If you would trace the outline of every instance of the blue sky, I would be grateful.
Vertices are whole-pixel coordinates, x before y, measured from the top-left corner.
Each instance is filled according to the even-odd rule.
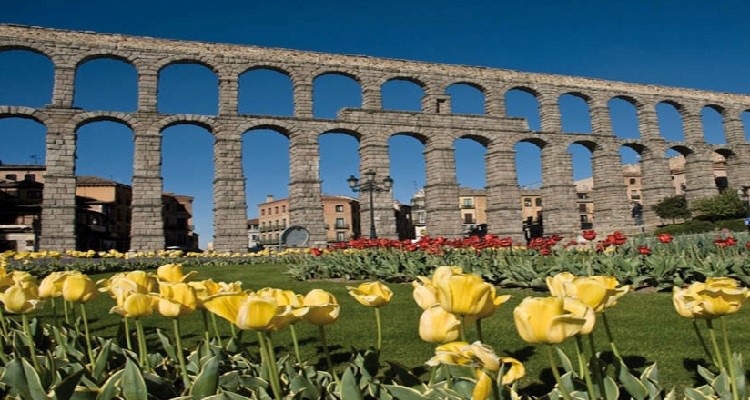
[[[493,67],[741,93],[750,93],[750,23],[750,2],[726,1],[719,4],[702,1],[635,1],[631,2],[567,1],[510,2],[506,1],[325,1],[244,1],[148,1],[28,0],[3,5],[0,22],[157,37],[253,45]],[[175,126],[164,131],[163,171],[165,190],[195,196],[195,222],[204,246],[212,237],[212,139],[206,131],[192,126]],[[273,131],[253,131],[243,136],[243,162],[247,180],[249,216],[257,215],[257,205],[268,194],[287,196],[288,172],[287,139]],[[103,122],[79,128],[77,173],[97,175],[129,183],[132,172],[132,132],[120,125]],[[87,109],[133,111],[136,106],[135,70],[117,61],[99,60],[83,65],[77,73],[75,105]],[[43,57],[23,52],[1,52],[0,57],[0,104],[42,106],[50,101],[52,69]],[[160,77],[158,107],[163,112],[216,114],[217,78],[209,71],[196,66],[181,65],[168,68]],[[240,113],[291,115],[290,83],[284,76],[260,70],[240,77]],[[333,134],[320,137],[321,177],[325,193],[351,195],[344,179],[358,171],[357,142],[349,136]],[[33,163],[44,159],[44,128],[28,120],[0,119],[0,160],[6,163]],[[421,144],[405,136],[391,139],[391,174],[396,182],[394,196],[405,203],[425,181]],[[356,107],[362,102],[356,84],[340,76],[326,76],[315,81],[314,114],[331,119],[341,107]],[[462,186],[484,187],[483,146],[467,139],[456,141],[457,177]],[[383,108],[412,110],[419,109],[420,90],[403,82],[391,82],[383,87]],[[518,146],[519,185],[537,186],[541,178],[537,151],[530,147]],[[565,98],[560,102],[565,132],[590,132],[590,123],[580,102]],[[621,137],[638,137],[634,111],[627,104],[611,103],[615,133]],[[450,88],[455,113],[482,113],[482,95],[463,86]],[[681,128],[673,109],[658,110],[663,135],[669,140],[680,140]],[[508,113],[513,116],[530,116],[536,104],[518,92],[508,95]],[[576,180],[591,175],[587,150],[572,147]],[[709,142],[723,143],[719,117],[706,112],[704,119]],[[636,162],[635,154],[623,152],[624,163]],[[528,117],[532,129],[539,126],[538,117]]]

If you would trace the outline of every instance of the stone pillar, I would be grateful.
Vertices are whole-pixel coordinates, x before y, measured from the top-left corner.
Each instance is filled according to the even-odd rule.
[[[487,87],[484,93],[484,111],[486,115],[501,116],[506,116],[507,111],[505,101],[505,93],[507,88],[504,86],[490,86],[492,87]]]
[[[138,111],[145,112],[157,112],[158,77],[158,73],[153,71],[143,71],[139,69],[138,82]]]
[[[453,238],[462,237],[461,213],[458,205],[459,199],[459,189],[456,178],[454,149],[449,145],[430,141],[425,147],[424,155],[427,170],[426,175],[425,196],[427,235],[432,236],[441,236]]]
[[[485,158],[487,177],[487,216],[488,232],[502,237],[511,236],[515,242],[523,243],[522,220],[520,198],[520,192],[517,182],[515,159],[516,153],[511,144],[490,143]]]
[[[638,104],[637,109],[638,127],[641,140],[645,142],[659,141],[662,140],[660,133],[658,122],[658,117],[653,103],[649,102],[650,103],[644,103]]]
[[[218,109],[219,115],[237,115],[238,111],[238,77],[235,75],[227,75],[219,77],[219,107]]]
[[[558,97],[556,93],[550,93],[541,93],[538,97],[540,117],[541,119],[541,131],[546,132],[562,132],[562,127],[561,116],[558,101]]]
[[[743,120],[741,118],[742,111],[738,110],[729,110],[729,109],[724,112],[723,119],[723,126],[727,145],[745,144],[745,133]]]
[[[594,150],[592,157],[593,181],[594,226],[601,233],[608,233],[634,225],[631,215],[631,209],[627,199],[627,187],[624,182],[622,173],[623,169],[619,155],[613,145],[613,148],[606,147]]]
[[[745,187],[750,187],[750,144],[737,144],[732,146],[733,155],[727,158],[726,170],[729,187],[734,190]]]
[[[664,199],[675,195],[675,189],[671,177],[671,173],[668,159],[664,154],[664,144],[660,145],[653,144],[641,152],[640,167],[641,171],[642,199],[644,223],[647,230],[651,230],[663,222],[654,212],[653,207]]]
[[[70,119],[70,110],[48,108],[45,112],[51,117],[46,122],[47,127],[46,140],[46,170],[44,176],[45,181],[42,208],[42,227],[40,241],[40,249],[62,251],[76,248],[76,182],[75,169],[76,137],[75,126],[66,122]]]
[[[375,78],[362,77],[361,85],[362,89],[362,108],[370,110],[378,110],[382,109],[382,98],[381,87]]]
[[[596,99],[589,105],[591,116],[592,133],[603,135],[614,135],[610,113],[610,111],[606,99]]]
[[[136,130],[134,137],[134,168],[132,180],[132,213],[130,251],[139,251],[162,250],[165,246],[164,226],[162,213],[163,203],[162,199],[163,185],[163,179],[161,175],[161,133],[140,132]]]
[[[365,137],[360,140],[360,184],[369,178],[365,175],[368,171],[374,171],[376,184],[382,187],[383,179],[390,174],[387,138]],[[379,238],[388,238],[397,239],[397,235],[395,215],[392,192],[385,192],[373,193],[373,205],[376,233]],[[370,193],[361,192],[359,197],[360,207],[360,221],[361,235],[369,238],[370,230],[370,208],[369,199]]]
[[[711,148],[705,145],[697,145],[693,147],[693,152],[685,156],[685,164],[684,169],[686,186],[685,195],[689,204],[698,199],[719,194],[715,184],[714,164],[712,158],[713,152]]]
[[[450,96],[439,89],[435,86],[424,86],[424,95],[421,101],[421,108],[423,113],[429,113],[450,114],[451,112]]]
[[[312,81],[307,78],[298,77],[294,77],[293,80],[294,117],[301,118],[313,118],[313,86]]]
[[[700,144],[705,143],[702,119],[701,114],[701,109],[696,106],[684,106],[680,111],[683,121],[683,127],[685,142],[689,144]]]
[[[73,106],[75,83],[75,76],[76,70],[75,66],[65,65],[55,65],[54,85],[53,89],[52,104],[53,107],[69,108]]]
[[[305,227],[310,233],[309,246],[326,246],[327,240],[323,207],[321,196],[321,182],[319,174],[319,149],[317,135],[313,133],[309,134],[295,133],[290,138],[290,176],[289,189],[290,225],[299,225]]]
[[[580,224],[578,206],[576,201],[577,195],[573,179],[572,162],[571,158],[563,144],[548,144],[542,150],[542,174],[543,226],[545,235],[558,234],[569,238],[573,235],[577,235],[580,230]]]
[[[246,252],[248,244],[247,235],[247,209],[245,195],[245,185],[242,167],[242,146],[241,133],[228,130],[220,130],[215,133],[214,156],[214,247],[217,252]]]

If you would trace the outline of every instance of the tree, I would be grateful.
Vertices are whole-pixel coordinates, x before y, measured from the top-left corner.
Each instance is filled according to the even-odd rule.
[[[684,195],[674,195],[676,196],[666,197],[658,203],[652,206],[655,213],[662,219],[671,219],[673,224],[675,223],[675,219],[686,219],[691,217],[691,213]]]
[[[735,190],[727,189],[723,192],[714,196],[698,199],[692,204],[692,209],[700,214],[702,218],[707,219],[713,222],[719,220],[727,219],[744,215],[744,204],[737,194]]]

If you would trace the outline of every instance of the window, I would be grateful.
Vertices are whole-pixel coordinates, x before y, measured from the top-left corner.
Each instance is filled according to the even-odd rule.
[[[473,216],[472,214],[464,214],[464,224],[472,224],[474,223]]]
[[[25,174],[24,179],[24,180],[29,181],[35,181],[35,175],[33,174]]]
[[[634,178],[630,178],[629,180],[629,184],[632,185],[634,185],[636,183],[636,179]]]
[[[336,218],[335,223],[335,227],[338,228],[344,228],[346,227],[345,220],[344,218]]]
[[[5,176],[5,180],[6,179],[14,181],[17,180],[17,175],[15,174],[6,174]]]
[[[340,242],[346,240],[346,233],[344,232],[337,232],[336,235],[336,240]]]
[[[419,223],[424,224],[426,221],[426,213],[419,213],[418,215],[418,219]]]
[[[577,193],[578,200],[579,199],[586,199],[588,198],[587,193]]]
[[[282,213],[285,213],[286,211],[286,205],[282,205]]]
[[[580,219],[581,223],[587,223],[589,222],[588,217],[587,215],[580,215]]]
[[[279,206],[275,206],[275,214],[279,214]]]
[[[542,199],[543,198],[539,197],[535,199],[535,202],[536,206],[541,207],[542,205]]]
[[[587,206],[584,204],[579,204],[579,212],[582,213],[587,213]]]
[[[342,205],[335,205],[335,211],[338,212],[343,212],[344,210],[344,206]]]
[[[261,209],[261,215],[264,216],[265,216],[265,209]]]
[[[282,219],[282,228],[286,228],[287,222],[286,218]]]
[[[42,197],[42,192],[37,190],[32,190],[28,192],[28,198],[35,199],[41,199]]]
[[[523,199],[523,206],[526,207],[530,207],[532,204],[531,198],[527,198],[529,197]]]

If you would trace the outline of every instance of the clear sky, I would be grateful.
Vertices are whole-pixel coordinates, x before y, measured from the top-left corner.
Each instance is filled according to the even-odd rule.
[[[512,1],[321,1],[156,1],[29,0],[2,4],[0,22],[78,30],[276,47],[492,67],[750,94],[750,4],[746,1]],[[205,130],[192,126],[175,126],[164,131],[163,170],[165,190],[195,196],[195,223],[203,245],[212,239],[212,139]],[[257,215],[257,206],[268,194],[285,198],[289,177],[286,138],[272,131],[253,131],[243,136],[243,164],[247,180],[249,217]],[[132,169],[132,134],[127,127],[101,121],[79,128],[77,174],[98,175],[130,184]],[[117,61],[99,60],[82,65],[77,74],[75,105],[85,109],[134,111],[136,104],[136,75],[133,68]],[[0,104],[38,106],[50,103],[53,68],[43,57],[26,52],[0,52]],[[194,65],[180,65],[167,68],[160,77],[158,107],[164,113],[217,113],[217,79],[210,71]],[[286,77],[267,71],[258,71],[241,76],[239,101],[241,113],[291,115],[290,83]],[[321,177],[325,193],[351,195],[344,179],[358,171],[357,141],[340,133],[321,136]],[[44,161],[44,128],[27,120],[0,119],[0,160],[6,163],[34,163]],[[425,185],[422,145],[410,137],[395,137],[390,141],[391,173],[395,182],[394,196],[406,203],[416,189]],[[356,83],[340,76],[325,76],[315,81],[314,115],[333,119],[340,107],[359,107],[361,100]],[[457,176],[461,186],[484,187],[483,146],[464,138],[456,142]],[[383,87],[384,109],[418,110],[421,90],[403,82],[391,82]],[[540,181],[539,152],[530,146],[518,146],[519,185],[537,187]],[[591,126],[585,110],[575,98],[560,101],[565,132],[588,132]],[[482,95],[464,86],[450,87],[454,113],[482,113]],[[615,133],[620,137],[639,137],[633,109],[625,104],[611,102]],[[532,129],[539,127],[534,102],[518,92],[507,95],[509,115],[528,116]],[[658,109],[662,134],[669,140],[680,140],[682,132],[674,111]],[[589,152],[572,146],[575,179],[591,176]],[[705,113],[708,142],[724,142],[718,116]],[[635,154],[623,150],[623,163],[637,162]]]

